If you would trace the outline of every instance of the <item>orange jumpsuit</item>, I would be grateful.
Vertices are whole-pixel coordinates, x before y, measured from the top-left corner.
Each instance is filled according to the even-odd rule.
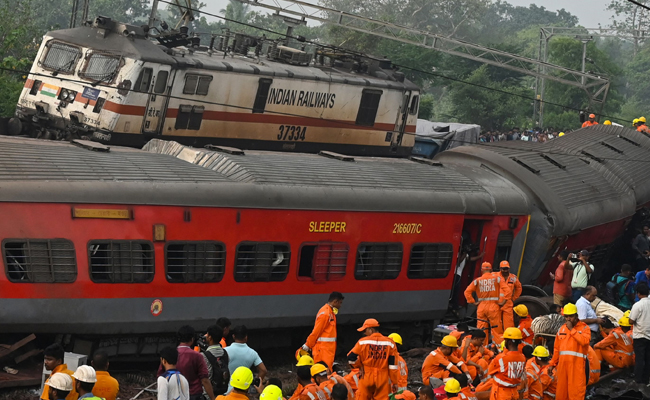
[[[540,379],[541,368],[537,364],[535,358],[533,357],[526,362],[527,385],[527,389],[524,396],[525,399],[534,400],[542,400],[543,392],[543,386]]]
[[[301,393],[298,398],[298,400],[327,400],[327,396],[316,384],[312,382],[304,387]]]
[[[398,382],[398,373],[397,358],[398,354],[396,345],[391,339],[376,332],[359,340],[351,351],[348,356],[349,362],[352,367],[358,367],[363,371],[362,376],[359,380],[358,389],[356,396],[359,400],[386,400],[391,390],[389,382]]]
[[[594,122],[587,120],[582,124],[582,128],[588,127],[591,126],[596,125],[599,123],[595,121],[592,121]]]
[[[452,378],[450,377],[450,373],[459,374],[462,372],[469,373],[469,371],[463,360],[453,355],[445,356],[438,347],[437,351],[432,351],[426,358],[423,364],[421,373],[423,382],[428,383],[430,378],[437,378],[445,382]]]
[[[488,326],[492,326],[492,336],[494,341],[500,343],[503,330],[500,307],[498,304],[501,298],[501,283],[503,279],[499,274],[491,272],[484,272],[482,276],[474,280],[466,289],[464,293],[467,303],[472,304],[476,303],[472,294],[475,293],[478,299],[477,316],[477,327],[483,330],[487,330]]]
[[[520,396],[518,388],[525,377],[525,368],[526,360],[523,354],[518,351],[507,351],[496,356],[489,366],[488,372],[493,378],[493,384],[490,396],[490,400],[519,400]]]
[[[398,353],[397,360],[398,372],[397,391],[402,391],[407,389],[408,381],[408,368],[406,363],[404,359]]]
[[[292,395],[289,399],[291,400],[295,400],[298,399],[304,388],[304,386],[300,383],[298,381],[297,386]]]
[[[650,133],[650,129],[644,123],[643,125],[639,125],[637,128],[637,131],[640,132]]]
[[[586,391],[587,381],[586,361],[591,335],[590,328],[584,323],[580,321],[570,331],[565,324],[561,327],[556,336],[554,347],[553,357],[549,365],[558,368],[554,373],[557,379],[556,400],[584,400]]]
[[[618,328],[613,329],[607,337],[595,345],[594,347],[599,359],[604,361],[616,368],[619,369],[627,368],[633,366],[635,361],[633,346],[633,341],[619,326]]]
[[[316,317],[314,328],[308,337],[305,344],[311,349],[314,362],[324,361],[331,368],[335,359],[337,333],[336,326],[336,317],[330,304],[325,304],[319,311]]]
[[[354,400],[355,396],[354,391],[345,379],[336,373],[332,373],[326,381],[322,382],[319,386],[322,391],[326,394],[328,400],[331,399],[331,393],[332,389],[335,384],[341,384],[345,385],[348,390],[347,400]]]
[[[550,375],[548,371],[549,367],[548,365],[541,369],[540,380],[542,384],[543,390],[543,400],[554,400],[555,396],[557,383],[555,375]]]
[[[588,352],[589,378],[587,385],[592,385],[598,382],[600,377],[600,366],[601,360],[598,356],[593,348],[589,345]]]
[[[514,313],[513,309],[515,300],[522,294],[522,286],[516,275],[511,273],[505,280],[502,275],[500,287],[501,293],[505,299],[505,304],[501,307],[502,323],[502,329],[506,329],[510,327],[514,327]]]
[[[471,344],[469,340],[463,342],[463,346],[461,347],[461,356],[467,364],[467,367],[472,379],[475,379],[478,373],[477,368],[473,365],[469,365],[470,361],[478,365],[487,373],[488,366],[491,359],[494,355],[494,353],[487,349],[483,348],[483,353],[480,352],[480,348]]]
[[[345,376],[344,377],[344,381],[345,379],[355,393],[358,390],[359,380],[359,372],[360,372],[358,368],[353,368],[350,373]]]
[[[523,338],[523,342],[528,344],[533,345],[534,333],[531,327],[532,319],[529,315],[520,319],[520,323],[518,327],[522,333]]]
[[[475,393],[468,387],[464,387],[458,395],[458,398],[462,400],[477,400]]]

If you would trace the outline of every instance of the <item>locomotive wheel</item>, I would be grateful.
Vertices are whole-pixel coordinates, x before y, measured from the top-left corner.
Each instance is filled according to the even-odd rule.
[[[522,296],[543,297],[547,297],[548,295],[543,289],[537,286],[529,285],[523,285],[522,288]]]
[[[7,131],[8,135],[12,136],[16,136],[21,134],[23,129],[23,127],[22,123],[20,119],[13,117],[15,118],[10,118],[7,124]]]
[[[542,299],[536,297],[530,296],[520,296],[514,303],[514,307],[520,304],[524,304],[528,309],[529,314],[533,319],[541,315],[546,315],[550,313],[550,309],[548,304]]]

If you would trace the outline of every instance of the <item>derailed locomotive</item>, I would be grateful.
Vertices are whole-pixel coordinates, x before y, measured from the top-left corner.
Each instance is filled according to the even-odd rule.
[[[201,46],[199,37],[189,37],[187,31],[166,37],[158,43],[152,41],[146,28],[122,24],[99,16],[88,26],[49,32],[45,36],[20,97],[15,118],[10,121],[10,132],[15,134],[29,132],[38,137],[57,138],[88,138],[104,143],[141,147],[152,138],[168,139],[199,147],[208,143],[241,148],[309,152],[326,150],[365,155],[403,156],[409,154],[413,143],[419,103],[419,89],[392,66],[391,61],[321,49],[314,54],[288,46],[287,38],[271,41],[238,34],[224,34],[216,45],[214,37],[209,46]]]

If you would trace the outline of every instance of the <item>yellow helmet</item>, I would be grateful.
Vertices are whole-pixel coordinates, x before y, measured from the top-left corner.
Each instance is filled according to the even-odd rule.
[[[264,389],[260,397],[261,400],[282,400],[282,391],[278,386],[274,385],[269,385],[264,388]]]
[[[317,363],[319,364],[315,364],[310,368],[310,372],[312,376],[315,376],[325,372],[326,374],[327,370],[327,366],[326,368],[323,364]]]
[[[527,307],[523,304],[522,304],[515,306],[513,309],[516,314],[520,317],[524,317],[528,316],[528,311]]]
[[[629,317],[623,316],[618,322],[619,325],[625,327],[631,327],[631,323],[630,322]]]
[[[442,339],[441,343],[443,346],[457,348],[458,346],[457,340],[454,336],[448,335]]]
[[[461,387],[459,381],[453,378],[449,380],[445,384],[444,388],[445,392],[450,393],[458,393],[461,391]]]
[[[252,371],[248,368],[242,366],[237,368],[233,373],[230,380],[230,385],[235,388],[242,390],[248,390],[253,381],[253,375]]]
[[[602,124],[607,125],[612,125],[611,121],[607,120]]]
[[[631,311],[632,310],[627,310],[626,312],[625,310],[624,317],[628,317],[628,319]]]
[[[565,133],[564,132],[560,132],[558,136],[559,137],[561,137],[565,135]]]
[[[304,355],[302,356],[301,356],[296,365],[297,366],[310,366],[314,365],[314,361],[312,357],[308,355]]]
[[[296,351],[295,356],[297,361],[299,361],[302,356],[309,355],[309,352],[305,350],[302,347],[297,350]]]
[[[400,335],[396,333],[391,333],[388,337],[392,339],[396,344],[400,345],[404,344],[403,343],[402,339]]]
[[[564,306],[563,311],[564,316],[577,314],[578,311],[576,305],[572,304],[573,303],[569,303]]]
[[[522,338],[522,334],[520,330],[517,328],[511,327],[506,329],[503,335],[503,338],[506,339],[521,340]]]
[[[545,357],[549,357],[550,355],[549,351],[543,346],[537,346],[534,350],[532,354],[532,355],[536,357],[540,357],[544,358]]]
[[[633,125],[636,125],[639,121],[640,120],[635,118],[633,121]]]
[[[646,123],[646,118],[642,116],[643,117],[641,117],[637,120],[640,122]]]

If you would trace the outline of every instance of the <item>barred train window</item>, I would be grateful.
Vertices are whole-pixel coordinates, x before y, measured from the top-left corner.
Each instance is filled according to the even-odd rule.
[[[7,239],[2,242],[2,249],[7,278],[12,282],[39,283],[67,283],[76,281],[77,270],[74,245],[71,241],[63,239]]]
[[[166,245],[165,252],[167,280],[173,283],[208,282],[218,282],[222,280],[225,268],[225,247],[223,243],[212,241],[197,241],[195,242],[171,242]]]
[[[95,240],[88,243],[88,248],[90,275],[93,282],[100,283],[146,283],[153,280],[154,272],[154,256],[153,245],[150,241],[136,240]]]
[[[286,277],[288,272],[291,253],[288,243],[260,242],[243,242],[238,245],[237,250],[234,276],[236,282],[258,282],[283,281]]]
[[[111,83],[117,75],[118,68],[120,64],[121,57],[109,54],[95,53],[91,53],[87,58],[86,64],[82,71],[79,72],[79,76],[85,79],[101,82]]]
[[[453,246],[449,243],[421,243],[412,245],[407,274],[408,278],[413,279],[421,279],[442,278],[446,277],[451,269],[453,254]]]
[[[361,243],[358,248],[356,261],[355,278],[361,280],[394,279],[398,276],[401,269],[402,257],[402,243]]]
[[[323,281],[340,280],[345,276],[346,270],[348,251],[348,247],[347,243],[323,242],[313,243],[305,244],[301,247],[298,276],[310,278],[316,281]]]
[[[43,68],[67,74],[72,73],[75,69],[77,62],[81,55],[81,51],[78,47],[58,42],[49,42],[46,44],[47,50],[41,62],[39,63]]]

